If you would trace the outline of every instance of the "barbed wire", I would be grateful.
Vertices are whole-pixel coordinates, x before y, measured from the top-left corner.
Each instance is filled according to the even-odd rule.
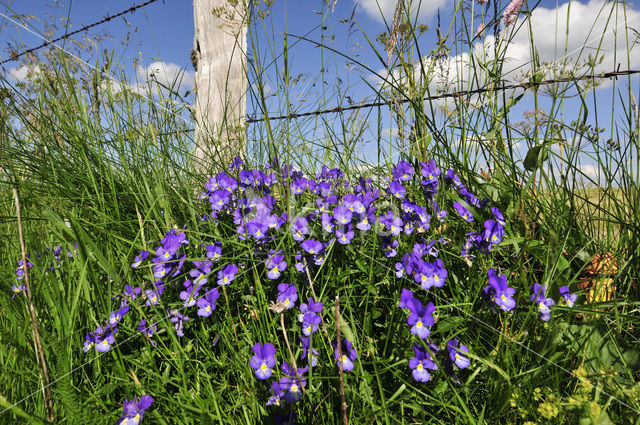
[[[113,19],[135,11],[159,0],[149,0],[141,4],[134,6],[113,15],[108,15],[103,19],[93,23],[54,39],[45,42],[37,46],[18,53],[12,53],[8,59],[0,61],[0,66],[11,61],[15,61],[22,56],[43,48],[54,43],[65,39],[94,27],[110,21]]]
[[[640,73],[640,70],[619,70],[596,74],[590,74],[574,77],[568,77],[538,81],[529,80],[528,82],[509,84],[497,87],[487,88],[481,88],[463,91],[459,91],[424,97],[420,100],[425,101],[449,98],[460,98],[464,96],[479,94],[495,91],[501,91],[519,88],[527,89],[529,88],[566,82],[581,81],[593,79],[616,78],[620,76],[628,76]],[[314,116],[360,109],[365,108],[391,105],[392,100],[385,100],[385,101],[362,103],[345,107],[341,106],[332,108],[301,113],[282,115],[271,117],[262,116],[261,118],[247,118],[246,123],[256,123],[268,119],[269,121],[273,120],[294,119],[307,116]],[[393,103],[403,104],[412,102],[416,100],[406,99],[393,100]]]
[[[459,91],[424,97],[420,100],[426,101],[450,98],[461,98],[465,96],[480,94],[496,91],[502,91],[520,88],[525,89],[561,83],[573,82],[600,79],[616,79],[622,76],[628,76],[640,74],[640,69],[631,69],[629,70],[618,70],[601,73],[536,81],[532,80],[526,82],[509,84],[501,86],[489,88],[481,88],[464,91]],[[365,108],[385,106],[391,106],[393,100],[386,100],[375,102],[362,102],[348,106],[339,106],[331,108],[299,113],[290,114],[271,117],[264,115],[260,117],[247,117],[245,122],[248,124],[262,122],[266,120],[271,121],[287,119],[297,119],[302,117],[323,115],[333,113],[337,113]],[[193,132],[194,128],[189,128],[174,131],[157,133],[156,136],[163,136]],[[402,104],[413,102],[413,99],[402,99],[398,100],[394,100],[393,103]]]

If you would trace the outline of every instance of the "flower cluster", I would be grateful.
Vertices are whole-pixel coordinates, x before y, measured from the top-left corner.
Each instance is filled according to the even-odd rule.
[[[35,254],[35,259],[42,261],[41,271],[49,270],[51,271],[62,266],[64,259],[62,246],[56,246],[52,249],[48,247],[44,252]],[[25,270],[31,270],[34,266],[30,255],[26,253],[26,266],[22,259],[18,259],[15,274],[15,280],[19,281],[24,279]],[[19,283],[12,285],[11,290],[13,294],[12,298],[26,290],[25,284]],[[66,251],[66,258],[74,258],[78,253],[77,243],[74,244],[70,251]]]
[[[546,285],[541,285],[536,282],[530,286],[531,293],[530,300],[535,303],[539,310],[541,320],[545,322],[549,321],[551,316],[551,309],[550,307],[556,304],[552,298],[545,295],[547,291]],[[570,294],[568,286],[563,286],[559,288],[560,295],[563,297],[566,304],[569,308],[573,307],[577,297],[577,294]]]
[[[307,175],[288,166],[280,168],[271,163],[264,171],[242,168],[242,161],[236,160],[228,172],[220,172],[208,180],[201,196],[209,210],[202,219],[205,225],[216,229],[216,234],[245,241],[240,252],[229,252],[225,243],[224,258],[233,258],[235,263],[223,262],[223,244],[218,241],[205,241],[190,246],[184,232],[172,228],[154,251],[141,250],[131,266],[153,277],[152,282],[135,287],[128,284],[120,295],[120,305],[110,313],[105,323],[86,336],[85,351],[95,347],[100,353],[109,350],[114,344],[118,327],[129,313],[133,302],[146,305],[150,312],[166,312],[178,336],[183,337],[192,325],[186,310],[193,308],[191,316],[210,317],[215,310],[221,291],[227,299],[227,286],[238,280],[246,283],[243,271],[253,264],[264,277],[260,285],[271,301],[270,310],[279,314],[282,320],[294,310],[300,325],[298,339],[302,349],[302,362],[283,362],[277,369],[276,346],[268,341],[253,344],[250,366],[258,380],[271,380],[268,405],[280,405],[282,400],[293,404],[301,399],[311,369],[318,366],[319,351],[313,346],[314,336],[321,326],[329,341],[323,317],[325,306],[310,289],[312,277],[328,261],[353,255],[353,245],[374,243],[381,261],[395,266],[395,276],[412,284],[411,290],[403,287],[398,305],[407,312],[408,332],[417,337],[408,363],[415,381],[427,382],[439,367],[452,376],[469,366],[469,347],[452,338],[439,346],[430,339],[436,322],[436,306],[413,293],[420,290],[430,291],[449,286],[453,275],[449,269],[457,256],[440,256],[443,251],[459,250],[461,259],[470,267],[479,254],[487,255],[502,242],[507,231],[507,224],[501,211],[471,192],[453,170],[441,170],[434,161],[418,162],[399,161],[386,181],[363,178],[347,182],[342,170],[324,168],[316,175]],[[488,285],[481,291],[493,310],[512,311],[516,306],[514,288],[508,286],[506,276],[491,268],[488,272]],[[353,370],[358,356],[352,341],[342,338],[331,341],[335,362],[330,365],[346,371]],[[539,307],[542,320],[548,320],[553,300],[545,297],[546,288],[534,284],[531,299]],[[153,323],[141,319],[136,328],[154,347],[160,321]],[[576,301],[564,286],[560,291],[569,307]],[[446,228],[464,236],[457,243],[448,238]]]
[[[429,339],[431,328],[435,323],[433,316],[436,307],[431,303],[424,306],[420,300],[415,297],[412,291],[405,288],[402,291],[399,304],[398,302],[399,307],[409,310],[409,315],[407,321],[411,328],[411,333],[417,336],[422,340],[422,344],[413,345],[415,356],[409,360],[409,366],[412,370],[412,374],[415,380],[421,382],[426,382],[431,379],[431,375],[427,370],[436,370],[438,367],[432,355],[440,356],[440,361],[444,362],[448,369],[452,369],[452,364],[455,364],[458,368],[463,369],[469,366],[469,359],[463,355],[469,352],[467,345],[460,345],[457,339],[452,339],[447,342],[447,351],[449,354],[449,358],[442,358],[440,348]]]

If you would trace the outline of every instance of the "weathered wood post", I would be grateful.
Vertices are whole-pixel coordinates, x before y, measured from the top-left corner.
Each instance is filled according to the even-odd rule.
[[[198,172],[205,172],[211,168],[220,169],[229,164],[233,157],[243,154],[246,148],[245,128],[247,77],[246,66],[248,7],[248,0],[194,0],[194,24],[195,28],[194,45],[191,55],[192,63],[196,71],[194,89],[196,96],[195,108],[194,167]]]

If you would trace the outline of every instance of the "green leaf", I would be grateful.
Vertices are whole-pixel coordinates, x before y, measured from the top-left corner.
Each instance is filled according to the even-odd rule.
[[[528,171],[533,171],[538,168],[539,164],[547,159],[547,154],[544,144],[530,148],[524,160],[524,168]]]

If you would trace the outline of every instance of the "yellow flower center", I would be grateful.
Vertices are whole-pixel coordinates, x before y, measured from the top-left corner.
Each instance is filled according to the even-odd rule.
[[[424,368],[422,364],[420,362],[416,368],[418,371],[422,371]]]
[[[422,321],[417,321],[416,326],[417,328],[421,328],[423,326]]]
[[[437,275],[434,276],[434,281],[437,282],[439,281],[439,276]]]
[[[268,367],[264,361],[261,366],[261,369],[263,372],[267,370],[268,368]]]
[[[506,297],[504,294],[502,295],[501,296],[502,301],[506,301]]]

